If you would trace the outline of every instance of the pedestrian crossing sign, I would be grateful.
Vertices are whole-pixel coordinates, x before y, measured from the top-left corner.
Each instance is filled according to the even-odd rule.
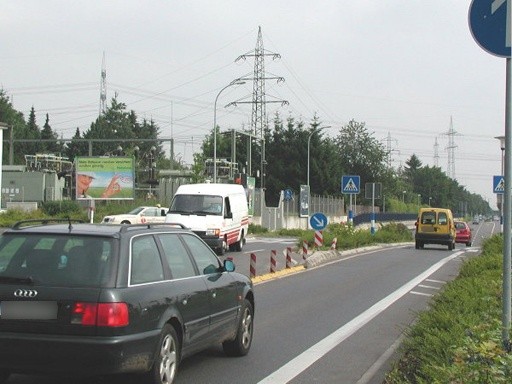
[[[503,194],[504,192],[505,181],[503,176],[499,175],[495,175],[494,177],[493,175],[493,192],[497,194]]]
[[[360,192],[360,176],[358,175],[344,175],[343,177],[342,175],[341,188],[341,192],[344,194],[359,194]]]

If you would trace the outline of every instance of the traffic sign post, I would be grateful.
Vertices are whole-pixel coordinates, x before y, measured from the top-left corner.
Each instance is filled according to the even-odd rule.
[[[349,194],[350,198],[348,217],[349,224],[353,224],[352,194],[360,194],[360,175],[343,175],[341,182],[341,190],[342,194]]]
[[[511,22],[512,0],[472,0],[469,11],[469,23],[471,32],[477,44],[490,54],[506,58],[506,73],[505,128],[505,158],[503,196],[503,210],[504,214],[503,231],[503,296],[502,300],[503,306],[503,315],[502,338],[504,347],[508,349],[511,345],[509,337],[511,326],[511,281],[512,269],[511,257],[512,243],[511,235],[512,163],[512,118],[511,114],[512,92],[512,73],[511,50],[512,33]]]

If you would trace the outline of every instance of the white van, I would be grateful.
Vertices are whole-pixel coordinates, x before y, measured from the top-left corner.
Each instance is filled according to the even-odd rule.
[[[221,256],[226,250],[241,251],[248,232],[249,219],[247,197],[244,186],[236,184],[218,184],[204,183],[202,184],[191,184],[181,185],[176,191],[165,219],[165,223],[180,223],[189,228],[198,235],[214,250]]]

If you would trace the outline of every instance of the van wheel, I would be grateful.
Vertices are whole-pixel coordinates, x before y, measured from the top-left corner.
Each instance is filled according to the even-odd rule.
[[[245,243],[245,239],[242,233],[239,241],[234,244],[234,250],[238,252],[241,252],[243,248],[243,244]]]

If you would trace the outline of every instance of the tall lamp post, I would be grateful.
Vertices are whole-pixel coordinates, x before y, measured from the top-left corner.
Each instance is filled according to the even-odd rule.
[[[324,127],[320,127],[313,129],[313,131],[309,134],[308,138],[307,149],[307,179],[308,199],[308,218],[310,215],[310,146],[311,138],[313,134],[319,132],[324,129],[329,128],[331,128],[331,126],[322,126]]]
[[[419,194],[417,195],[418,199],[418,210],[420,208],[420,204],[421,194]]]
[[[214,131],[214,167],[213,171],[214,175],[213,180],[215,184],[217,181],[217,126],[216,122],[217,102],[219,97],[222,92],[226,89],[234,85],[238,85],[245,84],[245,81],[241,81],[240,79],[236,79],[221,89],[218,93],[215,99],[214,106],[214,127],[213,125]]]
[[[501,176],[504,177],[504,163],[505,141],[505,136],[496,136],[498,137],[494,137],[500,141],[501,157]],[[503,194],[497,194],[496,198],[497,200],[497,204],[500,211],[500,220],[501,232],[503,232]]]

